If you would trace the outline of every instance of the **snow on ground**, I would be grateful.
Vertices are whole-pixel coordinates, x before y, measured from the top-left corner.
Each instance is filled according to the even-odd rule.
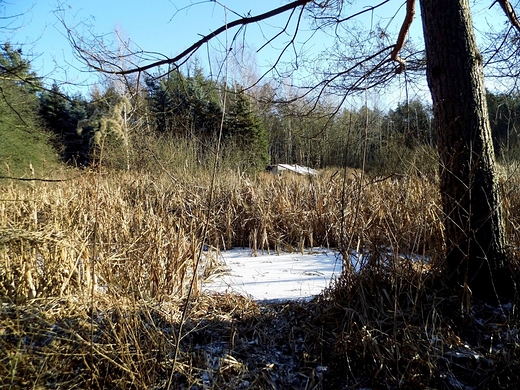
[[[220,293],[233,292],[246,296],[259,301],[269,301],[303,299],[309,299],[320,293],[342,272],[342,258],[338,253],[331,250],[320,248],[315,248],[304,254],[296,253],[269,254],[265,252],[258,251],[255,257],[251,249],[234,249],[222,252],[219,260],[223,265],[225,272],[212,277],[203,284],[203,291]]]

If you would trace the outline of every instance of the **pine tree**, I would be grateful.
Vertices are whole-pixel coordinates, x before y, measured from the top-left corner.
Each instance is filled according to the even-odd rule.
[[[231,141],[237,148],[237,152],[239,151],[241,163],[248,169],[255,170],[262,169],[269,164],[268,146],[268,137],[263,123],[259,115],[254,112],[246,95],[242,91],[232,95],[225,121],[225,137],[228,142]]]
[[[82,132],[78,132],[78,123],[86,119],[87,115],[87,103],[79,94],[72,98],[66,97],[60,90],[58,85],[54,84],[50,91],[43,92],[40,96],[40,104],[39,113],[47,128],[56,134],[57,138],[58,148],[61,152],[62,161],[78,166],[85,166],[89,165],[91,161],[90,150],[91,133],[87,131]]]
[[[167,134],[184,137],[212,138],[218,132],[222,115],[222,111],[218,95],[218,87],[216,83],[204,77],[200,69],[195,68],[193,76],[185,76],[179,72],[175,72],[161,79],[150,79],[146,81],[149,94],[148,102],[157,133]]]
[[[35,93],[41,88],[41,82],[31,69],[30,62],[23,58],[21,49],[15,50],[9,43],[5,43],[1,49],[0,54],[0,83],[2,94],[1,93],[0,112],[4,120],[8,117],[17,117],[16,121],[22,123],[26,128],[35,126],[35,117],[34,113],[37,112],[38,99]]]

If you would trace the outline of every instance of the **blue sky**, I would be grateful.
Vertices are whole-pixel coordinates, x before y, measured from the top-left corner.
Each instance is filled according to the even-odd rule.
[[[127,1],[95,0],[84,1],[64,0],[23,0],[11,5],[4,5],[3,13],[7,15],[22,14],[13,24],[17,29],[7,32],[6,39],[23,47],[24,53],[35,58],[34,65],[39,74],[58,77],[63,77],[62,72],[55,72],[56,62],[61,66],[73,65],[82,68],[81,64],[75,62],[64,28],[57,16],[63,16],[70,27],[77,27],[79,31],[85,30],[88,26],[98,34],[103,35],[108,34],[108,39],[113,39],[112,31],[117,30],[125,40],[130,40],[144,50],[169,55],[177,54],[204,35],[224,24],[227,16],[229,22],[238,17],[214,3],[204,3],[186,0],[154,0],[147,2],[133,0]],[[282,5],[280,0],[249,1],[237,0],[226,0],[226,5],[243,15],[250,11],[254,15]],[[263,43],[262,32],[256,26],[248,28],[247,39],[252,48],[256,49]],[[264,32],[269,35],[271,26],[283,24],[283,17],[263,25]],[[269,48],[262,52],[260,61],[264,60],[276,51],[270,52]],[[204,58],[208,55],[205,49],[197,55]],[[70,69],[68,73],[69,78],[76,73],[74,69]],[[214,46],[220,46],[215,41]]]
[[[116,29],[125,40],[130,40],[144,50],[171,56],[177,54],[198,39],[226,22],[238,18],[230,11],[226,11],[219,3],[200,0],[125,0],[8,0],[0,3],[0,16],[21,15],[15,19],[3,19],[1,32],[5,40],[22,47],[25,54],[32,58],[34,71],[50,80],[65,81],[70,83],[89,84],[93,79],[91,74],[86,73],[83,65],[75,60],[63,26],[57,16],[63,16],[68,26],[88,35],[87,28],[112,40]],[[396,5],[404,3],[395,0],[386,7],[376,10],[374,14],[367,14],[357,20],[367,28],[379,22],[386,28],[390,39],[396,36],[404,14],[404,7],[391,19],[396,12]],[[248,26],[246,40],[252,52],[264,44],[266,36],[272,36],[285,24],[286,15],[264,22],[259,26]],[[285,2],[281,0],[219,0],[230,9],[244,15],[250,11],[252,16],[280,6]],[[472,1],[475,27],[484,29],[487,24],[500,24],[506,21],[497,4],[489,11],[490,1]],[[244,61],[256,62],[257,73],[261,73],[261,69],[275,60],[286,38],[282,38],[251,58],[246,56]],[[324,34],[315,36],[306,46],[307,50],[320,52],[329,42]],[[412,35],[415,40],[421,40],[420,14],[414,20]],[[208,57],[205,46],[197,55],[203,63]],[[298,39],[303,41],[310,35],[305,25]],[[226,38],[222,36],[219,40],[212,43],[212,47],[219,49]],[[358,0],[358,11],[366,3]],[[402,99],[403,93],[401,89],[396,99]],[[209,56],[213,62],[215,54]]]

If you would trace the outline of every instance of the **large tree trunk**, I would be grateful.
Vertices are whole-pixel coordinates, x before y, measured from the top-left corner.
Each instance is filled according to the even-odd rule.
[[[440,155],[440,187],[445,216],[446,252],[446,268],[451,286],[488,301],[496,301],[497,295],[507,298],[512,292],[512,283],[506,272],[508,266],[504,225],[500,193],[497,181],[494,152],[486,102],[482,62],[475,40],[468,0],[420,0],[426,48],[427,66],[427,78],[433,101],[434,115],[439,135],[438,147]]]

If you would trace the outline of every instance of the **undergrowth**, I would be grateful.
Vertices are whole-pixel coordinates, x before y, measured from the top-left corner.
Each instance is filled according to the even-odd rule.
[[[398,388],[515,388],[519,382],[517,301],[493,308],[475,301],[465,305],[444,286],[438,270],[442,268],[443,238],[439,195],[436,182],[418,177],[381,177],[351,176],[344,182],[342,172],[332,170],[315,177],[244,175],[223,169],[216,180],[212,206],[208,204],[207,176],[167,172],[139,175],[129,172],[76,172],[65,182],[38,182],[26,187],[5,180],[0,190],[0,388],[132,388],[167,389],[268,388],[285,389]],[[206,296],[199,291],[202,281],[219,268],[217,252],[243,245],[258,251],[299,251],[310,246],[335,247],[346,256],[353,251],[363,255],[362,271],[356,274],[346,267],[342,279],[314,301],[263,304],[233,295]],[[518,232],[520,199],[516,195],[520,180],[515,172],[505,172],[503,186],[507,230],[512,248],[519,248]],[[185,294],[193,282],[193,298],[187,303]],[[208,215],[208,233],[204,241],[202,231]],[[200,252],[203,256],[199,269],[194,268]]]

